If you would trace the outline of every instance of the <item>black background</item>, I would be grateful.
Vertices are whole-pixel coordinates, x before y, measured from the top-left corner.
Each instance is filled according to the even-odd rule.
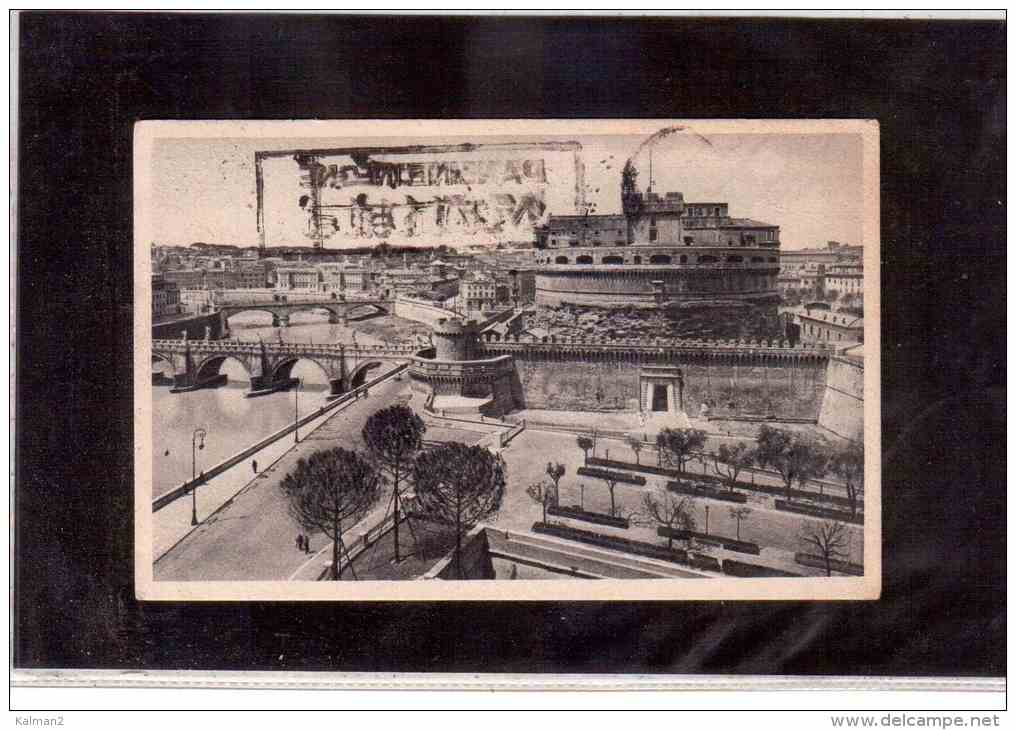
[[[16,667],[635,672],[883,675],[1005,675],[1005,28],[1003,23],[773,20],[494,19],[31,13],[20,15],[17,260],[15,660]],[[132,584],[132,124],[143,119],[411,118],[422,117],[875,118],[881,123],[884,588],[882,600],[867,603],[301,604],[136,604]]]

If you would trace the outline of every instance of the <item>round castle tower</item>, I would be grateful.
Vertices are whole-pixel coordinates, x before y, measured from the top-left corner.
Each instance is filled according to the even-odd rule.
[[[432,331],[435,350],[435,359],[441,360],[460,361],[472,359],[475,349],[474,344],[477,338],[477,327],[475,321],[464,322],[458,319],[440,319]]]

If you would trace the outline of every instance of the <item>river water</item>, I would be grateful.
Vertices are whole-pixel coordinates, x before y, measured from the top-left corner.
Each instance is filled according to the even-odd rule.
[[[329,388],[327,376],[315,363],[301,361],[294,366],[292,376],[303,380],[303,386],[298,395],[293,391],[273,393],[255,398],[243,397],[249,386],[248,375],[237,361],[227,360],[220,370],[230,378],[227,386],[185,393],[171,394],[168,386],[153,386],[153,496],[158,496],[192,477],[191,441],[195,429],[202,428],[207,432],[203,449],[194,449],[194,468],[199,472],[223,461],[244,448],[293,422],[297,407],[303,416],[324,404]],[[329,324],[325,314],[301,313],[293,315],[289,328],[272,327],[270,314],[251,312],[230,317],[231,337],[247,341],[265,340],[298,343],[352,343],[354,335],[359,346],[411,340],[426,331],[418,324],[390,316],[378,317],[347,325]],[[165,366],[154,364],[153,371],[160,371]]]

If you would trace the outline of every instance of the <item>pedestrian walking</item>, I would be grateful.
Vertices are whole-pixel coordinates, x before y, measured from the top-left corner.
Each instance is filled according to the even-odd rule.
[[[305,534],[303,537],[303,544],[304,552],[307,554],[311,553],[310,552],[309,543],[309,539]]]
[[[253,473],[256,475],[258,471],[258,468],[256,459],[252,461],[252,465]]]
[[[302,534],[298,534],[296,538],[296,545],[298,550],[302,550],[303,548],[303,536]]]

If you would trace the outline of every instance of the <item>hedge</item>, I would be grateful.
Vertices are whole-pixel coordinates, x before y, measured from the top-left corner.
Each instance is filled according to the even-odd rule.
[[[664,547],[622,537],[602,534],[573,527],[536,522],[532,527],[533,532],[551,535],[587,544],[616,550],[642,556],[675,563],[687,564],[688,560],[687,550],[679,549],[668,550]]]
[[[863,515],[855,516],[851,515],[851,513],[808,504],[790,503],[779,499],[775,501],[775,508],[778,510],[801,514],[826,519],[831,519],[859,525],[863,525]]]
[[[642,486],[646,484],[645,478],[637,475],[633,475],[622,472],[618,472],[602,469],[584,467],[580,467],[576,470],[578,475],[607,480],[610,479],[619,483],[623,483]]]
[[[761,565],[743,562],[731,559],[725,559],[723,562],[723,571],[725,574],[737,577],[805,577],[800,574],[776,569]]]
[[[692,531],[676,529],[661,525],[656,532],[662,537],[671,537],[675,539],[686,540],[690,538],[710,544],[714,544],[728,550],[756,555],[760,555],[760,548],[758,544],[750,542]]]
[[[676,481],[669,481],[667,484],[667,489],[676,493],[699,497],[705,497],[717,500],[739,503],[747,503],[747,495],[739,492],[724,491],[707,487],[693,485]]]
[[[585,521],[596,524],[618,527],[627,529],[630,525],[628,518],[617,517],[606,514],[586,511],[576,505],[568,506],[562,506],[548,505],[547,510],[548,515],[564,517]]]
[[[679,473],[676,469],[666,468],[643,464],[605,459],[597,457],[590,457],[587,463],[595,465],[622,469],[675,478],[688,478],[700,482],[707,482],[727,487],[727,480],[717,475],[692,472]],[[846,497],[830,494],[821,494],[817,492],[803,491],[794,489],[792,495],[801,498],[805,498],[820,502],[826,502],[843,507],[850,507],[850,500]],[[755,483],[738,479],[735,483],[735,488],[778,496],[786,495],[786,486]],[[863,510],[863,499],[858,499],[857,503],[859,511]]]
[[[635,464],[635,463],[597,457],[590,457],[587,463],[592,465],[631,470],[661,476],[673,477],[678,474],[677,470],[664,467],[659,467],[643,463]]]
[[[834,559],[829,561],[831,570],[857,576],[864,576],[864,566],[854,563],[837,560]],[[819,556],[802,553],[795,553],[795,562],[806,566],[826,569],[825,559]]]

